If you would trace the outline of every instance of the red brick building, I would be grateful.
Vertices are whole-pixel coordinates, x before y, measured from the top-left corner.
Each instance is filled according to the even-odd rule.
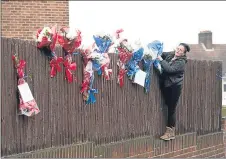
[[[61,25],[69,25],[69,3],[67,0],[59,1],[47,0],[49,1],[24,1],[6,0],[2,0],[1,4],[2,6],[2,30],[1,34],[3,37],[18,38],[26,40],[32,40],[33,36],[33,35],[37,29],[46,25],[50,24],[50,25],[54,24]]]

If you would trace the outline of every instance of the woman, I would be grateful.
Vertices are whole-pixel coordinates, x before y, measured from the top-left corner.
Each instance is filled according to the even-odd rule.
[[[160,137],[160,138],[164,140],[168,140],[175,139],[175,122],[176,114],[175,114],[178,101],[181,94],[182,86],[183,83],[185,66],[187,62],[187,58],[186,53],[190,51],[190,47],[186,44],[184,43],[180,43],[175,52],[165,52],[161,55],[163,56],[158,56],[161,66],[163,70],[161,77],[162,81],[161,89],[165,100],[165,104],[167,105],[168,109],[168,117],[166,131],[164,135]]]

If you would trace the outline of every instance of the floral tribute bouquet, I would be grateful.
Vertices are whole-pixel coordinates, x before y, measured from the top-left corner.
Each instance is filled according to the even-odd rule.
[[[83,58],[83,81],[81,87],[81,91],[79,92],[83,94],[83,100],[86,101],[86,104],[91,104],[96,102],[96,99],[94,95],[96,93],[98,93],[98,91],[97,89],[93,89],[94,74],[93,65],[92,60],[91,62],[90,56],[94,49],[94,45],[90,46],[92,47],[85,49],[87,50],[80,50]]]
[[[82,40],[81,36],[81,32],[78,30],[72,30],[71,28],[67,27],[62,27],[58,35],[58,41],[59,43],[62,47],[64,51],[64,65],[66,78],[69,83],[72,83],[73,81],[73,76],[72,71],[75,71],[77,66],[75,62],[72,62],[72,55],[75,50],[76,49],[80,47]]]
[[[116,38],[114,42],[116,46],[115,45],[116,50],[115,50],[118,55],[119,60],[118,60],[117,64],[119,68],[118,76],[118,80],[117,82],[119,83],[120,87],[123,87],[124,83],[124,76],[127,71],[125,66],[126,64],[131,58],[133,54],[133,50],[132,46],[128,43],[128,40],[119,35],[125,30],[121,29],[120,29],[116,31],[116,35],[115,38]]]
[[[138,65],[141,60],[142,60],[144,52],[144,48],[141,46],[141,42],[138,40],[139,41],[135,41],[135,45],[133,53],[131,58],[126,65],[127,72],[127,76],[128,76],[130,80],[133,80],[135,75],[140,68]]]
[[[157,58],[157,56],[162,54],[163,48],[163,44],[159,41],[156,40],[144,47],[144,55],[142,61],[144,70],[146,73],[145,83],[144,85],[146,94],[150,90],[151,76],[151,67],[154,62],[154,66],[161,72],[161,66],[159,62],[156,58]]]
[[[45,27],[41,29],[38,29],[37,33],[35,38],[37,43],[37,48],[39,48],[50,60],[50,65],[51,69],[50,74],[51,78],[55,76],[57,72],[60,72],[61,70],[60,64],[63,63],[63,58],[61,57],[57,57],[57,55],[55,53],[55,47],[57,40],[57,29],[56,25],[52,27]]]
[[[31,93],[28,85],[25,80],[24,70],[26,63],[24,60],[19,60],[17,56],[18,55],[13,55],[12,58],[14,65],[17,71],[18,83],[18,88],[20,93],[19,96],[19,115],[24,115],[29,117],[35,115],[39,113],[40,111],[38,107],[36,102]]]
[[[83,94],[83,98],[86,102],[86,104],[91,104],[96,102],[96,99],[94,95],[95,93],[99,93],[97,89],[93,89],[94,75],[95,70],[99,75],[103,75],[103,76],[106,80],[110,80],[110,75],[112,74],[112,70],[108,68],[110,63],[110,59],[108,55],[108,51],[111,45],[113,44],[112,39],[113,38],[108,35],[102,34],[98,34],[93,36],[95,43],[90,47],[83,51],[82,52],[84,70],[83,71],[83,78],[82,87],[80,92]]]
[[[93,66],[94,70],[98,72],[98,75],[101,75],[101,73],[106,80],[110,80],[110,76],[112,73],[112,69],[109,69],[110,61],[110,59],[108,53],[110,46],[113,45],[113,41],[111,36],[110,35],[102,34],[97,34],[93,36],[95,43],[95,44],[97,48],[93,50],[93,51],[90,55],[90,59],[92,59]]]

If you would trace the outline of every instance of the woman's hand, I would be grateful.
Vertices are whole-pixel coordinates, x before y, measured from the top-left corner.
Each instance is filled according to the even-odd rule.
[[[160,62],[161,61],[164,59],[159,55],[158,54],[157,58]]]

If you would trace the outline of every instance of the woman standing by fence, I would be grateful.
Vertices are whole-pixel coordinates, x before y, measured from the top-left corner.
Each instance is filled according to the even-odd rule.
[[[187,62],[187,58],[186,53],[190,51],[190,47],[186,44],[182,43],[177,47],[175,52],[165,52],[161,55],[163,56],[157,56],[160,61],[161,67],[162,65],[163,72],[161,76],[162,81],[161,88],[165,101],[166,106],[167,104],[168,110],[168,117],[166,131],[164,135],[160,137],[160,138],[164,140],[168,140],[175,139],[175,122],[176,114],[175,114],[178,101],[181,94],[182,87],[184,76],[185,65]]]

